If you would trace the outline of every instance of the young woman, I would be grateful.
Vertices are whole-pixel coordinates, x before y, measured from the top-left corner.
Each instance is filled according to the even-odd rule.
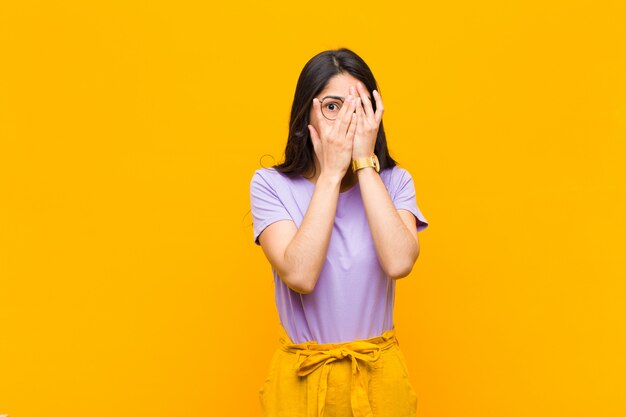
[[[351,50],[342,48],[319,53],[307,62],[298,79],[292,108],[284,162],[273,167],[255,170],[250,185],[254,238],[272,266],[275,286],[275,298],[281,324],[280,346],[273,356],[268,375],[259,393],[264,416],[408,417],[416,415],[417,397],[409,381],[406,362],[398,346],[393,320],[395,281],[409,274],[419,255],[418,233],[429,225],[417,206],[413,180],[408,171],[397,166],[389,154],[382,122],[383,105],[374,76],[365,62]]]

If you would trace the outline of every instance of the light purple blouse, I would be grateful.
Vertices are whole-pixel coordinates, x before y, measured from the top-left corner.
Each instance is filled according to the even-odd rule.
[[[320,343],[338,343],[374,337],[394,327],[393,316],[395,289],[395,280],[388,278],[380,266],[365,211],[359,183],[339,195],[335,218],[326,259],[314,290],[309,294],[301,294],[292,290],[282,281],[273,268],[276,304],[281,324],[294,343],[313,341]],[[262,168],[255,171],[250,184],[251,207],[253,222],[254,242],[258,245],[258,235],[270,224],[285,219],[294,221],[296,227],[300,227],[316,185],[301,176],[291,178],[272,168]],[[408,210],[416,216],[418,232],[429,226],[417,205],[414,184],[410,173],[403,168],[397,166],[380,171],[380,175],[396,208]]]

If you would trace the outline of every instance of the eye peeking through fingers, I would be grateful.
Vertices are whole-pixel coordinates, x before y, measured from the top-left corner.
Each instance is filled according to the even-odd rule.
[[[345,98],[337,96],[327,96],[322,99],[321,104],[321,108],[323,116],[329,120],[335,120],[338,116],[339,113],[344,103]]]

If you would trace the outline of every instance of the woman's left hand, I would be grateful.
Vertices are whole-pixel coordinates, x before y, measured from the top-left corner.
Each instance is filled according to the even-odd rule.
[[[351,93],[354,97],[358,97],[356,105],[357,123],[357,127],[354,139],[352,154],[352,159],[367,157],[374,153],[377,136],[384,109],[381,97],[375,89],[373,94],[376,101],[376,112],[374,112],[369,94],[363,83],[358,82],[356,89],[351,87]]]

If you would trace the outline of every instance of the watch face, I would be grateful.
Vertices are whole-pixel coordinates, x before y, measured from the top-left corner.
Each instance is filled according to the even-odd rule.
[[[373,155],[372,157],[372,161],[375,168],[378,173],[380,169],[380,168],[378,159],[376,155]]]

